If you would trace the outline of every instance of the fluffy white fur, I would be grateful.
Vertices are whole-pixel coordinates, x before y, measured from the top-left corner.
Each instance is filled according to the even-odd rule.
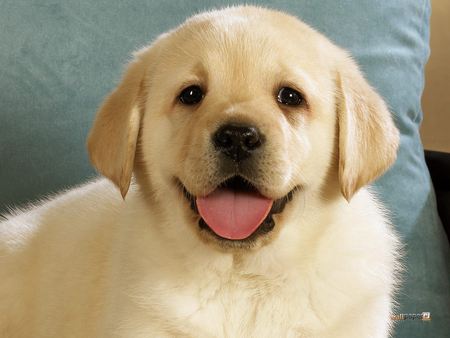
[[[367,84],[350,57],[312,29],[287,14],[251,7],[234,7],[196,16],[175,30],[162,36],[151,46],[138,54],[118,87],[101,107],[89,140],[89,148],[94,166],[112,181],[101,179],[73,189],[27,209],[14,212],[0,223],[0,336],[15,338],[34,337],[279,337],[341,338],[388,337],[391,324],[392,296],[396,281],[399,244],[383,208],[369,190],[362,187],[377,177],[394,161],[398,135],[383,101]],[[223,248],[213,239],[199,234],[194,216],[182,194],[171,179],[176,175],[194,194],[212,190],[205,182],[216,169],[205,135],[233,114],[246,121],[255,121],[274,141],[268,144],[263,177],[258,182],[260,189],[275,198],[286,194],[295,183],[303,186],[281,216],[277,216],[275,233],[249,247]],[[267,69],[295,75],[289,83],[301,78],[300,85],[309,105],[295,112],[279,108],[271,91],[258,87],[271,81],[263,75]],[[207,69],[209,91],[202,106],[193,112],[172,102],[180,88],[190,81],[199,81]],[[272,68],[279,58],[286,62],[298,60],[298,64],[283,72]],[[194,42],[196,34],[205,46],[217,44],[224,50],[202,52]],[[257,101],[234,89],[248,89],[250,84]],[[271,49],[260,50],[261,35]],[[203,62],[203,71],[194,76],[195,66]],[[193,45],[183,44],[193,34]],[[279,33],[285,41],[272,41]],[[294,37],[301,45],[292,45]],[[136,180],[130,178],[134,169]]]

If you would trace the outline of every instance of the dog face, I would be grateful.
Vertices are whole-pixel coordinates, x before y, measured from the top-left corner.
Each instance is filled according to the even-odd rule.
[[[134,169],[139,186],[176,226],[167,227],[173,237],[182,226],[205,242],[220,248],[257,248],[274,240],[290,217],[289,210],[298,208],[302,194],[320,195],[323,191],[339,190],[347,200],[360,188],[380,175],[394,161],[398,140],[398,132],[383,101],[365,81],[354,63],[345,53],[311,28],[292,17],[282,13],[254,7],[234,7],[195,16],[176,29],[160,37],[149,47],[138,52],[118,87],[106,100],[99,111],[88,141],[91,160],[98,170],[116,184],[125,198]]]

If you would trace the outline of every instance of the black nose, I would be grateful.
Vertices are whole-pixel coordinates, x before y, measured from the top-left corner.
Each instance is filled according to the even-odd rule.
[[[217,149],[230,158],[237,162],[238,162],[247,158],[258,148],[262,145],[264,139],[256,127],[241,125],[228,124],[219,128],[213,135],[213,142],[216,149]]]

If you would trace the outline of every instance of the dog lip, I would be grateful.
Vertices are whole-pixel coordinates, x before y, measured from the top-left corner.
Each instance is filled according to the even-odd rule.
[[[191,209],[197,214],[199,214],[196,202],[196,200],[195,196],[191,194],[181,182],[182,181],[178,180],[180,186],[181,186],[183,194],[188,201]]]
[[[248,238],[240,241],[250,240],[260,234],[264,234],[269,232],[274,228],[275,224],[272,216],[283,212],[287,203],[292,200],[296,192],[301,187],[295,186],[292,190],[282,197],[275,200],[274,201],[268,214],[256,231]],[[240,176],[234,176],[227,179],[220,183],[217,187],[225,187],[235,189],[258,191],[258,190],[251,182]],[[190,208],[196,215],[200,216],[198,211],[196,200],[196,196],[190,193],[181,181],[182,180],[177,179],[178,184],[181,188],[183,194],[189,203]],[[199,224],[200,228],[208,230],[221,240],[229,240],[219,236],[212,231],[204,220],[200,217]]]

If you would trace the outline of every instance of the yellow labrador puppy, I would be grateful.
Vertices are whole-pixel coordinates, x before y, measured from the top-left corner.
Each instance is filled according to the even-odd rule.
[[[398,242],[382,206],[365,186],[383,173],[395,160],[399,136],[383,99],[370,87],[348,54],[296,18],[273,10],[244,6],[203,13],[193,17],[177,28],[159,37],[153,44],[136,53],[119,84],[100,108],[87,143],[93,165],[106,177],[71,190],[34,207],[11,214],[0,224],[0,337],[296,337],[353,338],[388,337],[398,263]]]

